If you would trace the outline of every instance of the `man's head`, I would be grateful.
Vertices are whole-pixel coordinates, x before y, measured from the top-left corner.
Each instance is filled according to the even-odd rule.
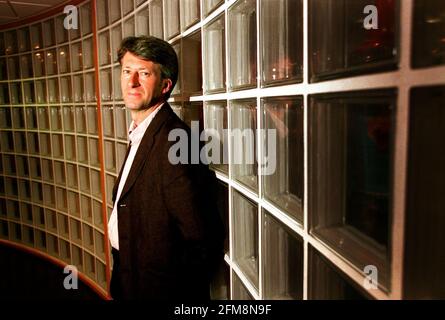
[[[118,60],[122,67],[121,78],[121,84],[123,97],[127,107],[132,110],[138,110],[147,109],[155,105],[168,99],[176,83],[178,75],[178,58],[172,46],[163,40],[153,37],[142,36],[140,37],[128,37],[123,40],[118,51]]]

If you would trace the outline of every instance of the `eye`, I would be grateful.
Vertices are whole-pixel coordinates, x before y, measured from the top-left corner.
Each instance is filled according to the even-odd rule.
[[[140,75],[144,77],[146,77],[150,76],[150,72],[145,71],[141,71],[143,72],[140,72]]]
[[[129,74],[130,72],[130,70],[124,69],[123,71],[122,69],[122,74]]]

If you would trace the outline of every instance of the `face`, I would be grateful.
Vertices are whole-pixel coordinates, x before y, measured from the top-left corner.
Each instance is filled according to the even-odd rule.
[[[144,60],[129,52],[127,52],[123,57],[121,61],[122,65],[121,80],[121,87],[123,97],[126,107],[133,111],[145,110],[157,105],[164,100],[163,95],[169,91],[172,84],[171,79],[162,79],[161,74],[160,66],[159,64]]]

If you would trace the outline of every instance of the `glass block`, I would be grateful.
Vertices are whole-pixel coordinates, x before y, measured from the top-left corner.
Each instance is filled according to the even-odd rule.
[[[17,242],[21,242],[22,240],[23,235],[22,232],[21,224],[17,223],[10,222],[9,224],[10,238],[13,241]]]
[[[236,101],[231,101],[229,110],[231,126],[232,156],[230,163],[233,169],[232,173],[234,179],[255,191],[258,189],[258,168],[256,152],[257,152],[257,109],[255,100],[240,100]]]
[[[16,169],[17,171],[17,175],[23,177],[29,177],[31,169],[31,177],[37,179],[41,178],[40,158],[30,157],[28,162],[28,156],[19,156],[19,154],[16,158],[17,165]],[[10,170],[7,166],[13,163],[14,158],[8,160],[8,157],[14,157],[10,156],[4,155],[5,163],[5,174]]]
[[[96,269],[95,260],[94,256],[84,251],[85,270],[86,275],[95,281],[96,277]]]
[[[64,156],[63,139],[63,135],[59,134],[52,134],[52,153],[53,157],[58,158],[63,158]]]
[[[46,74],[49,75],[54,75],[58,73],[57,64],[57,55],[56,50],[48,50],[50,51],[45,51],[45,56],[46,62],[45,60],[46,70]]]
[[[13,128],[18,129],[24,129],[25,127],[25,121],[24,108],[20,107],[13,107],[12,110],[12,122]]]
[[[313,248],[309,244],[309,263],[308,294],[308,299],[315,300],[365,300],[367,297],[359,290],[357,285],[353,283],[346,275],[339,270],[330,262]]]
[[[75,130],[75,107],[73,106],[64,106],[63,109],[63,121],[64,131],[67,132],[74,132]]]
[[[162,39],[163,37],[163,11],[162,0],[154,0],[149,3],[149,35],[154,36]]]
[[[131,17],[123,21],[123,35],[124,39],[125,37],[134,36],[135,34],[135,21],[134,16],[131,16]]]
[[[25,81],[27,82],[23,82],[24,98],[24,103],[27,104],[33,104],[35,101],[34,82],[32,81]]]
[[[101,91],[100,89],[101,96],[101,100],[104,101],[111,101],[113,97],[112,96],[112,84],[111,73],[111,69],[105,69],[100,71],[100,85]]]
[[[411,89],[410,96],[408,161],[405,226],[404,282],[403,295],[405,299],[444,299],[445,295],[444,286],[445,281],[441,266],[444,259],[444,253],[441,247],[444,235],[443,231],[445,202],[443,198],[444,182],[445,181],[443,167],[445,156],[443,145],[443,138],[445,130],[445,86],[418,87]]]
[[[6,200],[7,216],[8,218],[16,220],[20,220],[20,213],[19,202],[14,200]],[[8,182],[8,180],[9,179],[5,178],[5,182]]]
[[[259,270],[258,249],[258,212],[257,205],[246,198],[241,194],[235,190],[232,190],[233,237],[234,253],[233,257],[234,261],[239,267],[241,271],[245,274],[254,287],[258,289],[258,274]]]
[[[92,223],[92,211],[91,200],[89,197],[82,195],[80,196],[81,202],[81,210],[82,220]]]
[[[172,96],[181,94],[182,86],[182,80],[181,82],[182,73],[178,74],[178,78],[175,86],[172,92],[171,93]],[[172,46],[175,51],[177,55],[179,65],[181,65],[182,58],[181,41],[177,41],[176,43],[172,44]]]
[[[121,143],[117,143],[116,146],[117,156],[117,160],[116,167],[119,171],[122,168],[127,150],[127,144]]]
[[[54,186],[47,184],[43,184],[43,197],[45,206],[48,206],[54,208],[56,204],[55,191]]]
[[[104,225],[103,226],[102,208],[102,204],[99,202],[95,200],[92,200],[93,204],[93,210],[94,222],[95,226],[101,229],[102,229]]]
[[[20,131],[16,132],[14,132],[14,151],[17,153],[27,153],[27,141],[26,132]]]
[[[21,52],[30,51],[30,33],[28,27],[23,27],[25,28],[18,29],[17,32],[17,38],[18,48],[18,52]]]
[[[4,33],[0,32],[0,56],[7,54],[5,52],[4,36]]]
[[[83,272],[83,253],[82,249],[75,245],[71,244],[72,263],[72,264],[76,266],[78,270],[79,271]]]
[[[119,65],[113,67],[113,82],[112,95],[114,99],[114,101],[118,101],[123,99],[122,95],[121,86],[121,81],[120,77],[121,73],[121,66]]]
[[[79,194],[71,191],[68,191],[67,196],[68,194],[68,213],[73,216],[79,217],[80,219],[80,199]]]
[[[212,139],[207,143],[212,151],[207,153],[210,165],[213,169],[223,172],[228,176],[228,134],[227,111],[227,105],[225,101],[216,101],[214,102],[206,102],[204,112],[204,127],[208,135]]]
[[[200,20],[200,1],[198,0],[180,0],[181,23],[181,30],[185,30],[195,23]]]
[[[183,38],[182,47],[183,52],[185,52],[188,54],[183,55],[182,60],[183,82],[182,88],[184,93],[192,95],[202,95],[202,69],[201,46],[201,32],[196,32]]]
[[[102,65],[107,65],[111,63],[111,52],[110,39],[110,35],[109,30],[105,30],[104,32],[99,33],[98,42],[99,40],[99,47],[100,49],[98,53],[99,55],[99,63],[102,67]]]
[[[88,153],[87,138],[85,137],[77,136],[77,158],[78,162],[84,163],[88,164]]]
[[[12,132],[8,131],[2,131],[1,138],[0,136],[1,146],[1,151],[4,152],[10,152],[14,151],[13,136]]]
[[[82,229],[81,222],[73,218],[69,218],[70,231],[70,235],[71,241],[80,245],[82,245]]]
[[[181,120],[183,119],[182,110],[183,110],[182,103],[177,103],[171,102],[170,105],[173,111]]]
[[[7,175],[14,176],[17,174],[17,170],[15,157],[16,156],[12,155],[5,154],[4,156],[3,154],[4,160],[4,173]],[[22,157],[24,156],[19,156]]]
[[[105,163],[105,168],[106,170],[114,173],[116,170],[116,164],[115,147],[115,143],[112,141],[105,140],[104,143]]]
[[[29,224],[33,224],[33,220],[32,205],[28,203],[22,203],[24,202],[20,203],[20,214],[22,218],[22,221]]]
[[[71,44],[71,62],[72,70],[73,72],[82,70],[83,66],[82,53],[82,49],[81,42],[76,42]]]
[[[225,91],[226,86],[225,81],[226,81],[225,72],[225,25],[224,16],[222,16],[204,27],[204,64],[213,67],[204,68],[204,89],[207,93],[212,92]]]
[[[0,58],[0,81],[8,80],[7,69],[7,62],[6,58]],[[0,97],[0,104],[3,104],[3,99],[2,101]],[[4,93],[2,92],[1,92],[0,95]]]
[[[267,211],[263,210],[263,237],[262,241],[263,245],[263,278],[264,292],[263,294],[265,299],[274,299],[283,300],[296,299],[301,300],[303,297],[303,240],[273,217]]]
[[[72,28],[68,30],[70,40],[72,41],[80,38],[81,37],[80,30],[81,27],[79,22],[76,29]],[[80,18],[80,12],[79,8],[77,8],[78,12],[78,18]]]
[[[75,136],[73,135],[65,135],[65,159],[71,161],[76,161],[76,149]]]
[[[233,270],[232,272],[232,283],[233,281],[232,288],[232,299],[237,300],[254,300],[254,299],[249,292],[242,282]]]
[[[123,106],[115,106],[114,109],[115,120],[116,130],[116,137],[123,140],[127,140],[127,134],[128,134],[126,122],[126,110],[125,106],[121,105]]]
[[[59,94],[58,79],[56,78],[52,78],[47,80],[48,94],[48,102],[51,103],[55,103],[59,102]]]
[[[32,56],[31,54],[27,54],[25,55],[21,55],[20,58],[20,64],[21,74],[21,78],[32,78],[33,76]]]
[[[113,176],[108,174],[106,174],[106,195],[107,203],[109,206],[113,206],[112,195],[113,197],[113,190],[116,180],[117,179]]]
[[[10,101],[9,96],[9,92],[8,85],[5,83],[1,83],[0,86],[0,105],[4,105],[9,104]],[[0,117],[0,126],[3,128],[10,126],[10,114],[8,114],[8,110],[10,109],[3,106],[2,106],[1,110],[0,108],[1,115],[9,116],[9,118],[6,118]]]
[[[66,17],[65,13],[56,17],[55,18],[55,33],[57,44],[63,43],[68,41],[68,31],[64,26],[64,20]]]
[[[396,30],[398,22],[398,0],[335,0],[314,0],[309,3],[309,52],[310,78],[311,82],[358,74],[362,74],[397,68],[398,46],[396,38]],[[367,5],[374,5],[378,11],[378,17],[377,26],[368,23],[367,14],[362,13]]]
[[[69,219],[66,215],[58,213],[57,216],[57,220],[59,235],[60,236],[67,238],[71,237],[70,236],[69,225]]]
[[[228,185],[220,180],[218,180],[217,185],[216,191],[217,195],[217,199],[216,204],[222,221],[224,225],[225,231],[224,250],[225,254],[230,255],[229,238],[230,238],[229,227],[229,192]]]
[[[68,163],[66,165],[67,179],[67,183],[68,187],[75,189],[79,188],[78,187],[78,180],[77,169],[77,165]]]
[[[65,185],[66,181],[65,167],[65,163],[60,161],[54,161],[54,169],[55,183],[61,185]]]
[[[291,82],[302,82],[303,74],[303,0],[283,0],[273,1],[261,0],[260,4],[261,8],[260,25],[261,47],[261,58],[263,63],[261,73],[261,82],[262,86],[271,85],[276,83]]]
[[[170,39],[174,37],[179,34],[180,30],[180,26],[179,5],[179,0],[171,0],[169,1],[164,1],[164,20],[168,21],[168,22],[165,26],[165,33],[166,39]]]
[[[37,110],[37,119],[39,123],[39,129],[42,130],[49,130],[49,118],[48,107],[38,107]]]
[[[61,107],[59,106],[52,106],[50,107],[50,111],[51,127],[52,131],[62,131],[62,114]]]
[[[63,212],[67,212],[68,208],[68,204],[67,193],[66,189],[62,188],[56,187],[56,193],[57,205],[57,209]]]
[[[182,112],[183,116],[182,120],[191,128],[195,127],[195,128],[199,129],[199,132],[203,132],[202,131],[204,127],[203,118],[203,109],[202,102],[186,102],[185,104],[184,102],[184,107]]]
[[[15,57],[11,57],[7,58],[8,68],[8,76],[9,80],[21,79],[20,78],[20,67],[19,60],[18,56],[13,56]]]
[[[112,106],[107,106],[105,105],[101,107],[102,119],[103,134],[105,137],[114,138],[114,107]]]
[[[60,239],[59,240],[59,244],[58,244],[60,252],[60,258],[66,262],[70,263],[71,261],[70,243],[67,241]]]
[[[147,35],[149,34],[149,12],[148,7],[145,8],[135,13],[135,34],[136,36]]]
[[[35,107],[28,107],[25,109],[26,119],[27,129],[32,129],[30,130],[36,129],[38,128],[37,119],[37,112]]]
[[[211,12],[221,4],[225,1],[223,0],[203,0],[202,3],[202,7],[203,15],[204,17],[208,16]]]
[[[111,24],[121,18],[121,5],[120,0],[108,0],[109,5],[110,23]]]
[[[96,3],[96,9],[97,23],[98,29],[101,29],[107,26],[108,26],[108,0],[97,0]]]
[[[95,106],[88,106],[87,109],[87,115],[88,129],[88,133],[93,135],[97,135],[98,133],[98,126],[97,111],[97,107]]]
[[[102,197],[100,172],[93,169],[91,169],[90,172],[91,189],[92,195],[93,195],[99,198]]]
[[[52,155],[51,148],[51,138],[50,134],[46,133],[39,133],[39,142],[40,152],[42,156],[46,156],[49,157]]]
[[[421,68],[445,64],[445,18],[445,4],[443,1],[427,0],[416,0],[414,3],[413,15],[412,62],[413,68]]]
[[[58,55],[59,72],[62,73],[66,73],[70,72],[70,51],[68,46],[62,46],[57,49]]]
[[[263,161],[262,165],[263,191],[264,197],[301,222],[303,221],[303,204],[304,172],[303,168],[304,158],[304,145],[303,122],[304,117],[302,97],[266,98],[262,99],[262,128],[267,131],[262,133],[263,147]]]
[[[37,182],[32,182],[31,184],[32,190],[32,194],[33,202],[40,203],[42,203],[43,199],[42,186],[42,184]],[[40,209],[40,207],[35,207],[38,209]],[[44,225],[44,220],[43,223],[40,223]],[[35,221],[38,221],[36,218]]]
[[[37,77],[45,76],[45,60],[44,51],[40,51],[33,54],[34,66],[34,76]]]
[[[81,75],[73,75],[73,90],[74,102],[83,102],[85,98],[84,88],[83,81],[83,76]]]
[[[38,249],[42,251],[46,251],[46,233],[43,231],[36,229],[35,230],[35,244]]]
[[[30,154],[34,154],[39,155],[40,153],[40,149],[39,136],[37,132],[28,132],[27,135],[28,151]]]
[[[229,61],[230,72],[229,77],[229,88],[233,90],[250,87],[255,87],[257,82],[257,42],[256,19],[256,0],[246,0],[244,1],[239,1],[229,9],[228,13],[229,33],[230,35],[228,39]]]
[[[112,51],[112,58],[111,56],[112,63],[117,62],[117,54],[118,50],[120,47],[121,42],[123,38],[122,33],[122,29],[121,24],[119,24],[114,27],[113,27],[111,31]]]
[[[88,225],[84,223],[82,224],[83,236],[83,247],[93,252],[94,252],[94,233],[93,228]]]
[[[0,238],[2,238],[8,240],[9,238],[9,226],[7,221],[5,220],[0,220]]]
[[[92,22],[91,24],[92,18],[92,10],[90,2],[87,2],[87,3],[83,5],[80,7],[81,23],[80,23],[82,31],[82,35],[86,35],[91,33],[92,31]]]
[[[394,125],[396,92],[392,90],[381,90],[316,96],[312,96],[309,117],[309,187],[311,215],[311,232],[324,240],[348,258],[361,270],[368,265],[376,265],[379,272],[379,284],[385,287],[389,285],[389,256],[392,190],[392,159],[394,151]]]
[[[20,199],[30,201],[31,199],[31,190],[30,183],[28,180],[20,179],[18,181],[18,185],[19,195]]]
[[[93,56],[94,52],[93,47],[93,42],[92,37],[90,37],[83,40],[82,54],[83,68],[86,69],[93,68],[94,66],[94,60]]]
[[[85,167],[81,166],[79,166],[79,176],[80,186],[80,190],[86,193],[90,193],[90,180],[89,169]]]
[[[54,20],[52,19],[48,19],[50,20],[47,20],[42,23],[43,39],[44,45],[45,47],[49,47],[55,45],[55,33]]]
[[[89,142],[89,148],[90,164],[91,166],[100,167],[99,154],[99,148],[98,139],[94,138],[88,138]]]
[[[95,251],[97,256],[102,259],[105,260],[105,242],[103,234],[96,230],[94,230],[95,246]]]
[[[230,300],[230,291],[231,287],[230,282],[230,268],[225,262],[221,262],[218,270],[212,280],[210,284],[210,300]]]
[[[48,159],[43,159],[41,160],[42,172],[42,176],[43,180],[49,182],[53,182],[54,178],[53,169],[53,161]]]
[[[37,23],[31,26],[30,25],[31,44],[31,46],[33,50],[37,50],[43,48],[42,29],[42,28],[40,23]]]
[[[5,50],[8,55],[17,53],[18,49],[17,38],[16,32],[15,30],[11,30],[9,31],[4,33],[4,37],[5,45],[6,50]]]
[[[69,76],[67,77],[62,77],[60,78],[61,96],[61,101],[62,103],[66,103],[71,102],[72,97],[71,86],[71,77]]]
[[[96,259],[96,270],[97,280],[96,280],[103,289],[107,289],[108,287],[107,288],[106,268],[105,264],[100,261],[101,260]]]
[[[88,102],[96,102],[96,91],[94,73],[95,72],[85,73],[85,101]]]
[[[57,233],[58,228],[57,223],[57,213],[54,211],[49,209],[45,209],[45,218],[47,229],[52,232]]]
[[[36,102],[36,103],[41,104],[43,104],[47,102],[46,99],[47,92],[46,91],[46,84],[45,80],[35,80],[34,82],[35,86]],[[44,128],[46,127],[42,127],[40,128]],[[48,114],[45,115],[48,116]]]

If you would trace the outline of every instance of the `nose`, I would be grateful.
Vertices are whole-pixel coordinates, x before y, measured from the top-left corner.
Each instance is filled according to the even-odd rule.
[[[140,86],[139,79],[139,77],[138,72],[135,72],[131,74],[128,82],[128,86],[130,86],[132,88]]]

